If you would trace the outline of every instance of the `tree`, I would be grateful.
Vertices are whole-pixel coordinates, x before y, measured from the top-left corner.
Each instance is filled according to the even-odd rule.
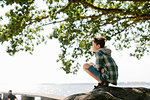
[[[124,48],[130,48],[133,42],[136,46],[135,51],[130,53],[131,56],[135,56],[139,59],[147,53],[149,52],[150,42],[150,0],[102,0],[104,1],[96,0],[36,0],[0,0],[1,4],[1,10],[9,6],[13,8],[0,18],[1,23],[0,26],[0,41],[2,45],[5,42],[9,43],[6,50],[10,55],[14,55],[17,52],[22,51],[26,51],[31,53],[34,49],[34,45],[37,45],[43,42],[46,42],[47,38],[51,39],[56,38],[60,43],[60,47],[62,52],[59,56],[58,61],[61,61],[63,66],[61,68],[68,73],[75,73],[78,71],[80,64],[76,60],[81,57],[86,57],[87,62],[93,54],[90,50],[91,45],[91,41],[94,36],[105,36],[109,42],[111,40],[114,42],[112,43],[116,48],[117,50],[121,50]],[[44,28],[42,27],[53,24],[53,32],[48,35],[48,36],[40,33]],[[41,2],[45,3],[44,9],[39,9],[36,4]],[[8,18],[8,22],[2,22],[4,18]]]

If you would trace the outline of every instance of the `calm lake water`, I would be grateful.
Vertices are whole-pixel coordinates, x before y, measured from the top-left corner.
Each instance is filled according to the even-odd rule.
[[[65,96],[65,97],[70,95],[79,93],[92,91],[92,90],[95,84],[96,85],[98,84],[96,83],[76,83],[72,84],[74,83],[68,84],[56,84],[45,83],[41,84],[18,84],[14,85],[16,84],[11,85],[9,84],[0,84],[0,91],[5,92],[9,92],[7,91],[11,89],[14,92],[26,93],[45,94],[52,94],[56,95]],[[150,83],[142,82],[131,82],[129,83],[118,83],[118,87],[143,87],[150,88]]]

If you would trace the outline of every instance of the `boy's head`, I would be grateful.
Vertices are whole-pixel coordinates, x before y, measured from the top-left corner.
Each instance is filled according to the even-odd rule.
[[[104,37],[94,37],[94,39],[92,43],[93,47],[93,52],[96,52],[98,49],[103,48],[104,48],[105,44],[105,42],[106,38]]]

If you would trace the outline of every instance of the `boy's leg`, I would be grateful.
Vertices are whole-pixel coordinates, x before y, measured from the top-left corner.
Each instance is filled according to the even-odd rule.
[[[91,65],[89,63],[85,63],[83,66],[83,69],[91,76],[95,79],[100,83],[102,83],[102,81],[98,78],[90,71],[88,69]]]

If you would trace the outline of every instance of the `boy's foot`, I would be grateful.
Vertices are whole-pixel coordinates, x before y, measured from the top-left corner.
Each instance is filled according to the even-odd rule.
[[[93,87],[95,88],[93,89],[96,89],[102,87],[108,87],[110,85],[107,83],[98,83],[98,85]]]

